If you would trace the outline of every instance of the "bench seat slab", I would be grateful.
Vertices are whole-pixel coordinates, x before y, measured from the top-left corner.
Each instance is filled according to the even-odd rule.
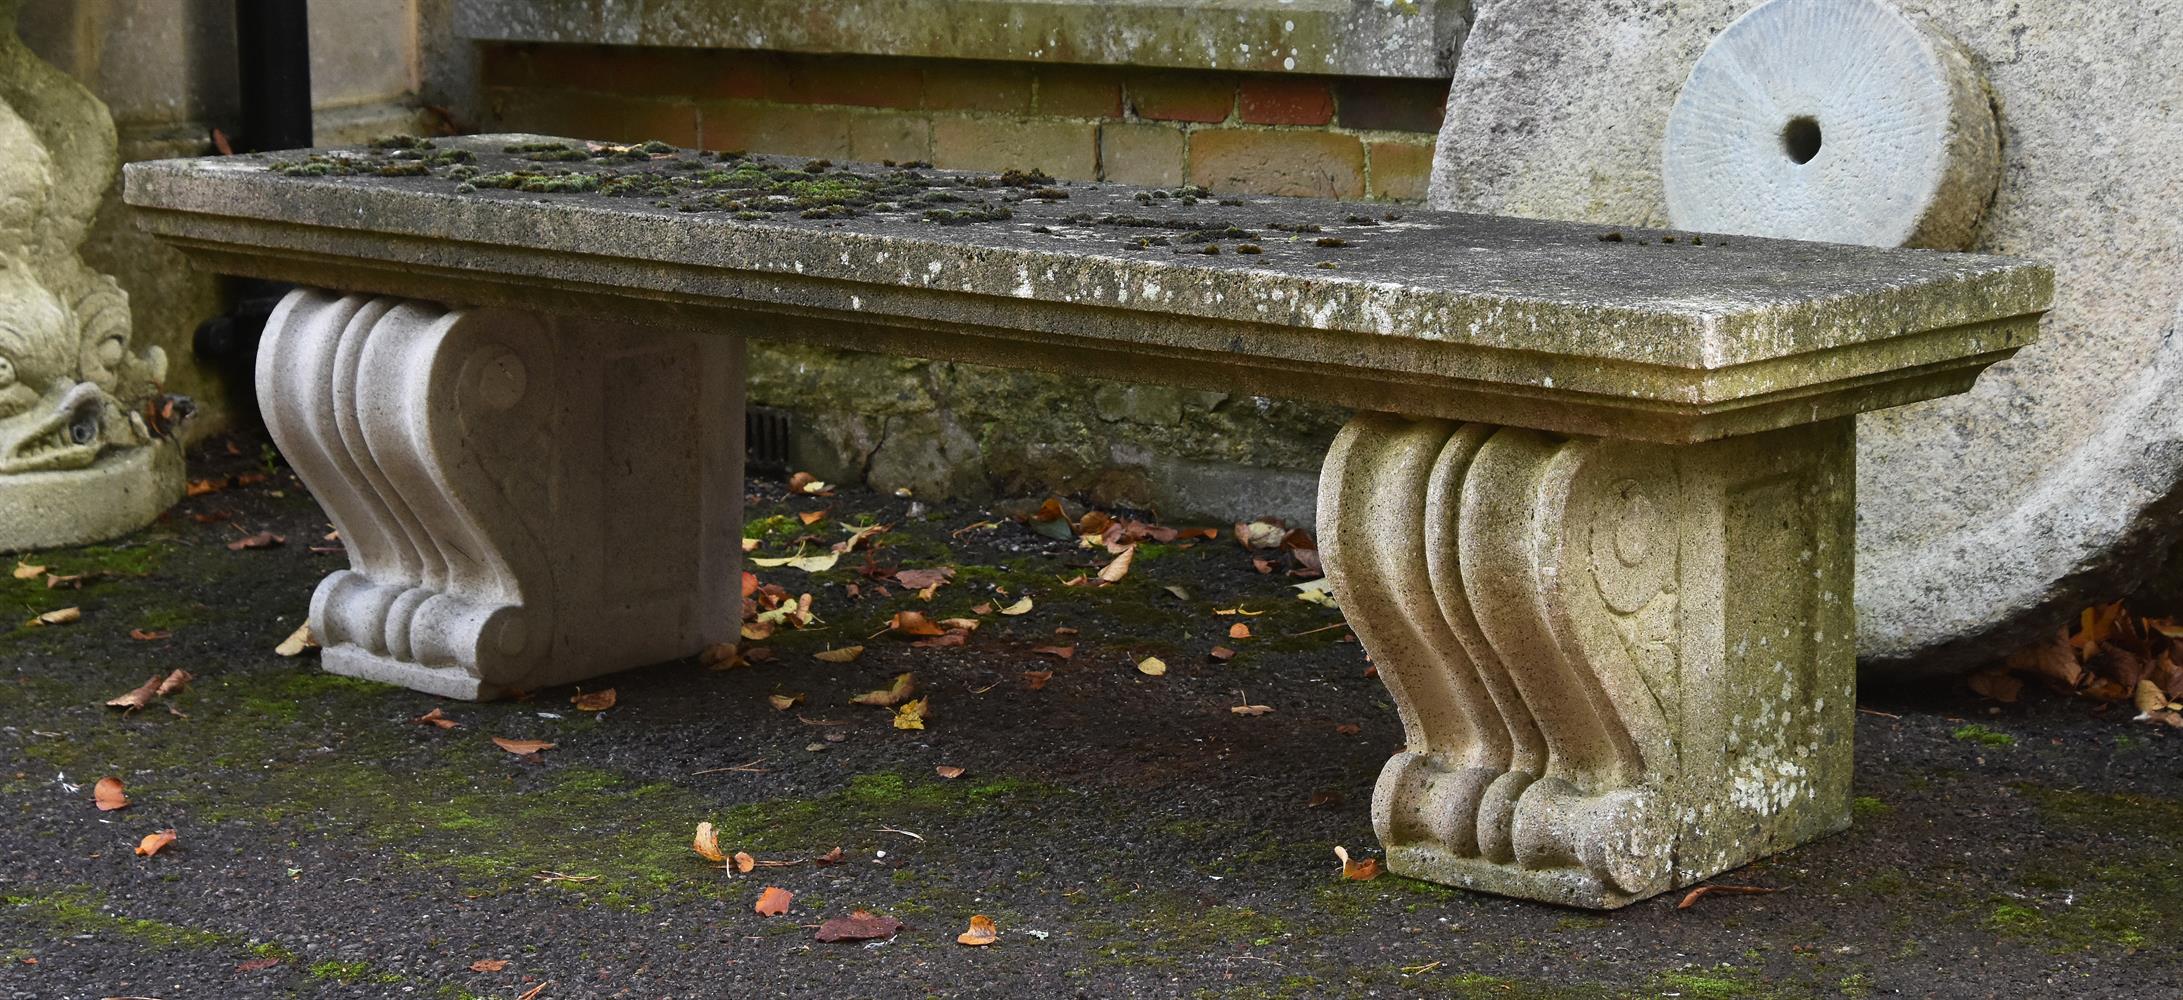
[[[738,337],[695,335],[498,310],[450,309],[421,301],[301,289],[289,294],[270,318],[257,363],[258,390],[270,434],[328,513],[350,555],[351,567],[326,576],[312,598],[309,621],[326,669],[458,698],[485,699],[692,655],[712,643],[732,641],[738,623],[742,452],[742,343]]]
[[[1486,891],[1596,909],[1621,906],[1848,826],[1854,694],[1852,581],[1854,425],[1846,418],[1701,444],[1669,445],[1558,435],[1529,429],[1361,413],[1336,438],[1320,480],[1320,553],[1346,616],[1393,696],[1408,743],[1384,768],[1373,796],[1373,820],[1394,872]]]

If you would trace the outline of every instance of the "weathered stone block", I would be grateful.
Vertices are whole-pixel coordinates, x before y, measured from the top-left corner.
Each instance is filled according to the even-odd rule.
[[[1853,428],[1847,419],[1681,447],[1546,435],[1520,429],[1360,414],[1335,442],[1320,482],[1320,554],[1348,619],[1392,692],[1409,744],[1386,765],[1373,796],[1373,821],[1396,873],[1580,907],[1616,907],[1848,826],[1855,692],[1852,606]]]
[[[718,417],[741,409],[741,342],[736,338],[671,333],[486,310],[450,310],[425,302],[298,290],[270,318],[257,374],[267,427],[341,533],[352,567],[326,577],[313,596],[309,621],[327,670],[464,699],[491,698],[684,656],[735,637],[741,501],[741,422]]]

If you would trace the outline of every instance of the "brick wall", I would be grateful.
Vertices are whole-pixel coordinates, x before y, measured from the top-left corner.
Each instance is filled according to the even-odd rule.
[[[1039,168],[1059,178],[1157,185],[1200,184],[1221,191],[1414,201],[1423,197],[1448,82],[949,60],[608,46],[499,44],[483,48],[482,71],[491,128],[561,133],[615,140],[657,139],[681,145],[858,160],[928,160],[945,169]]]

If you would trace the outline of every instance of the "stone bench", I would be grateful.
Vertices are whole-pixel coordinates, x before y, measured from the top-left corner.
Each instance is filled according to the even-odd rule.
[[[1379,778],[1372,814],[1393,871],[1482,890],[1587,907],[1616,907],[1844,827],[1849,817],[1853,716],[1854,413],[1964,391],[1982,369],[2028,343],[2052,291],[2047,268],[2000,258],[1629,230],[1340,204],[940,172],[486,136],[415,146],[130,164],[126,194],[142,225],[217,271],[301,283],[274,315],[259,355],[259,391],[271,433],[339,528],[352,562],[318,587],[309,614],[326,669],[469,699],[688,656],[738,633],[742,338],[781,338],[928,357],[1330,401],[1361,411],[1335,441],[1320,482],[1321,555],[1343,609],[1391,692],[1409,742]]]

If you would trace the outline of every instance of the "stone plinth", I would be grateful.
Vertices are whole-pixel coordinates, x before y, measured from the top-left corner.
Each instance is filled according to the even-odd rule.
[[[1855,413],[1954,393],[2026,342],[2051,292],[2044,267],[2000,258],[1735,238],[1127,187],[492,136],[353,151],[131,165],[127,190],[144,226],[216,268],[355,292],[296,292],[273,322],[259,385],[278,441],[341,526],[352,564],[320,585],[310,615],[332,668],[467,698],[688,654],[728,634],[737,474],[730,424],[741,335],[1334,402],[1366,410],[1336,440],[1320,480],[1322,554],[1341,604],[1400,708],[1409,744],[1380,777],[1373,817],[1398,873],[1587,908],[1620,906],[1844,826],[1854,696],[1851,593]]]

